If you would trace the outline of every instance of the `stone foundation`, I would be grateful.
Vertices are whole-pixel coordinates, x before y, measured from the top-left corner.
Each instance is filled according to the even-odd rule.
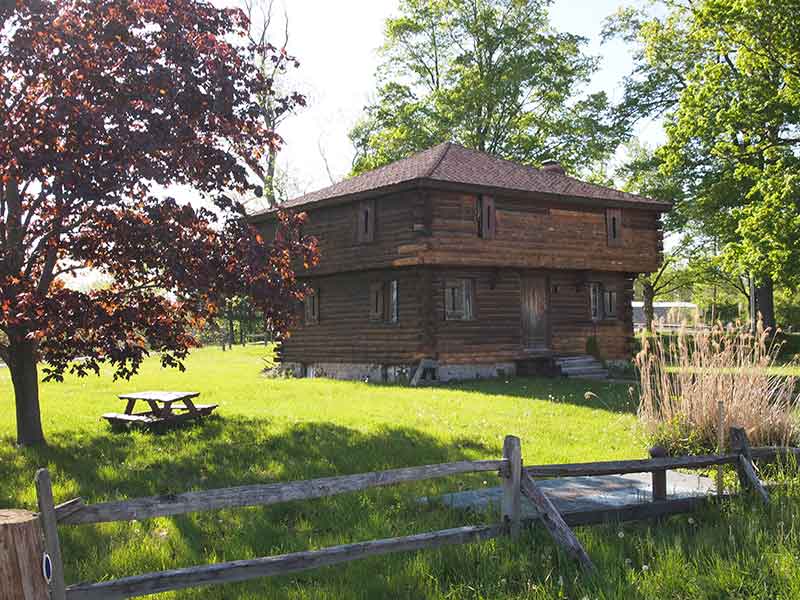
[[[386,365],[362,363],[315,363],[307,366],[300,363],[283,363],[280,368],[284,372],[289,373],[297,377],[319,378],[324,377],[341,380],[358,380],[367,382],[386,383],[408,383],[417,365]],[[496,378],[512,376],[516,374],[516,363],[471,364],[447,364],[438,366],[438,377],[441,382]]]

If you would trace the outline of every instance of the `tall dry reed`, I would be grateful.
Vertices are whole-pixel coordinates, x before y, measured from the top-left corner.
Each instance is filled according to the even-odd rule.
[[[725,402],[725,432],[732,426],[744,427],[753,445],[796,444],[799,438],[797,377],[778,374],[775,370],[779,348],[774,336],[759,321],[755,335],[740,324],[724,326],[720,324],[688,334],[684,329],[673,336],[657,335],[643,339],[642,349],[635,359],[640,381],[639,417],[652,439],[672,451],[711,451],[716,447],[719,399]],[[787,365],[796,367],[798,362]]]

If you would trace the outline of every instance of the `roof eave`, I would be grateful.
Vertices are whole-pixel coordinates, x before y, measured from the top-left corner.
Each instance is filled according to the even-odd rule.
[[[428,178],[417,178],[399,183],[354,193],[324,198],[293,206],[286,207],[287,210],[310,210],[320,206],[336,206],[361,200],[369,199],[403,191],[419,189],[439,189],[447,191],[461,191],[468,190],[474,192],[517,197],[533,197],[543,200],[577,206],[621,208],[638,208],[662,213],[671,210],[673,203],[664,201],[609,199],[531,191],[463,183],[457,183]],[[247,219],[254,224],[274,220],[279,209],[277,208],[252,215]]]

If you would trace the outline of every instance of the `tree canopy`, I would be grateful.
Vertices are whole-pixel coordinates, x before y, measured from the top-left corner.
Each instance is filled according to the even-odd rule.
[[[195,343],[194,330],[214,314],[223,298],[246,293],[275,329],[284,330],[291,317],[292,305],[304,292],[293,271],[293,260],[316,261],[315,240],[301,236],[297,230],[305,216],[282,214],[276,240],[264,240],[247,221],[242,206],[223,195],[228,190],[243,192],[250,188],[243,158],[259,158],[280,140],[266,124],[258,98],[274,92],[253,58],[271,52],[275,61],[289,60],[286,53],[248,40],[245,14],[197,0],[42,0],[2,4],[0,39],[0,179],[0,332],[0,357],[9,365],[16,394],[18,442],[33,443],[44,440],[39,417],[36,364],[43,360],[46,378],[60,379],[67,370],[82,376],[108,362],[118,377],[131,377],[149,351],[160,353],[163,365],[178,366]],[[110,283],[92,291],[68,287],[68,276],[89,269],[102,273]],[[189,186],[197,196],[191,205],[157,195],[157,191],[174,184]],[[274,111],[286,111],[303,99],[298,93],[274,98]]]
[[[558,159],[566,167],[574,170],[586,168],[615,151],[619,138],[611,118],[609,102],[604,92],[581,93],[598,66],[596,59],[583,53],[584,37],[554,31],[548,22],[547,2],[536,0],[401,0],[399,17],[388,19],[375,101],[366,108],[366,115],[350,133],[357,152],[354,164],[355,174],[374,168],[444,141],[455,141],[468,147],[527,164],[536,164],[547,158]]]
[[[619,35],[638,46],[633,74],[627,78],[625,97],[619,112],[620,122],[629,128],[639,118],[664,115],[668,142],[656,154],[662,170],[683,187],[675,209],[682,220],[706,238],[717,241],[727,270],[741,275],[752,274],[762,285],[774,280],[793,287],[800,283],[800,108],[800,38],[797,27],[797,3],[774,0],[703,0],[696,2],[664,2],[661,16],[632,9],[621,10],[610,22],[606,34]]]

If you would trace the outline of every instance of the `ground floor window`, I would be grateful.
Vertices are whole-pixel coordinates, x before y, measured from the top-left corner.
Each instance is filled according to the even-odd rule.
[[[474,281],[471,279],[452,279],[445,282],[445,295],[444,299],[445,305],[445,320],[473,320],[475,302]]]
[[[615,289],[609,288],[598,282],[594,282],[589,285],[591,319],[596,321],[600,320],[617,319],[617,300],[618,294]]]
[[[397,279],[383,282],[376,282],[370,285],[370,303],[369,316],[371,321],[378,322],[395,323],[399,322],[399,285]]]
[[[319,289],[311,289],[304,299],[304,312],[305,318],[304,320],[306,325],[311,325],[319,323],[319,300],[320,296]]]

